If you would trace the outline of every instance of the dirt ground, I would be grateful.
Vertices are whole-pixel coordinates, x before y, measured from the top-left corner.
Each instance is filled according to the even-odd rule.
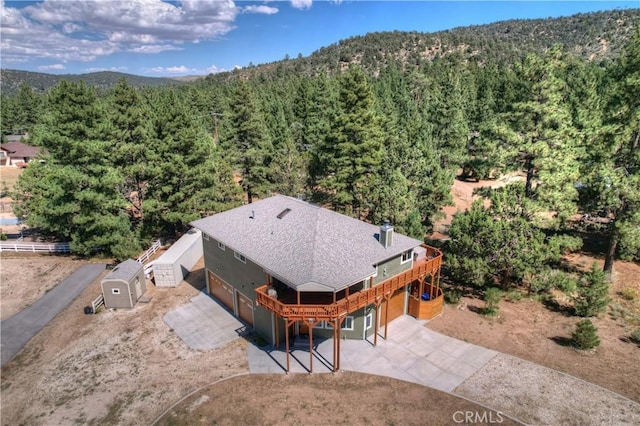
[[[345,372],[332,375],[289,375],[261,376],[247,375],[246,340],[240,339],[219,350],[197,351],[189,349],[161,319],[166,312],[189,301],[204,285],[203,267],[201,262],[178,288],[159,289],[148,282],[146,295],[152,299],[129,310],[102,310],[96,315],[84,315],[83,310],[100,292],[99,279],[27,344],[0,372],[0,417],[2,425],[101,424],[148,425],[168,410],[159,424],[294,424],[307,423],[378,424],[451,424],[455,413],[469,410],[497,417],[495,413],[456,397],[412,384],[390,379]],[[499,318],[488,318],[478,313],[484,302],[472,296],[463,298],[458,305],[446,305],[443,315],[425,325],[436,331],[545,365],[608,388],[640,402],[640,348],[626,339],[632,330],[640,327],[633,315],[640,312],[640,300],[624,301],[620,293],[627,286],[640,291],[640,264],[617,262],[612,295],[614,302],[607,315],[595,320],[602,343],[593,355],[579,354],[567,344],[576,319],[533,300],[501,301]],[[72,257],[21,255],[3,255],[0,264],[0,311],[4,319],[29,304],[82,263]],[[588,269],[592,258],[583,253],[567,259],[574,264]],[[470,197],[470,188],[478,183],[458,183],[458,198]],[[180,404],[172,406],[190,393]]]
[[[318,422],[388,424],[401,419],[403,424],[446,424],[459,411],[471,411],[497,418],[498,413],[451,395],[401,381],[355,373],[312,375],[235,376],[248,373],[246,354],[247,340],[239,339],[223,348],[212,351],[197,351],[189,349],[162,320],[164,313],[187,302],[204,287],[204,274],[202,260],[178,288],[159,289],[148,283],[145,295],[151,297],[150,303],[139,303],[133,310],[101,310],[97,315],[84,315],[83,310],[99,292],[99,279],[27,344],[23,350],[1,370],[1,425],[101,424],[149,424],[184,396],[201,389],[166,415],[161,424],[192,424],[203,419],[218,424],[299,424],[314,416]],[[43,269],[47,261],[61,271],[73,272],[73,263],[65,258],[28,256],[3,260],[2,281],[9,288],[20,285],[19,272],[24,264],[38,264]],[[0,299],[4,315],[4,305],[21,306],[17,299],[39,290],[37,279],[22,282],[23,289]],[[320,417],[316,407],[339,407]],[[210,387],[224,377],[231,379]],[[367,401],[367,404],[354,404],[348,401]]]

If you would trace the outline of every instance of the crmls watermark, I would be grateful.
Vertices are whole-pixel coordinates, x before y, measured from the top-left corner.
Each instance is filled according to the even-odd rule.
[[[501,424],[504,420],[503,413],[499,411],[494,412],[492,411],[456,411],[453,415],[453,421],[458,424]]]

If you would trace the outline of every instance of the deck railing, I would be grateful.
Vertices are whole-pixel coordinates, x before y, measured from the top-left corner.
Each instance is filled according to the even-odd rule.
[[[413,262],[412,268],[388,279],[370,288],[364,289],[332,303],[323,305],[307,304],[286,304],[268,294],[268,285],[264,285],[256,289],[257,294],[256,302],[260,305],[284,318],[291,320],[307,320],[311,318],[315,320],[332,320],[349,314],[368,305],[377,304],[386,296],[390,296],[396,290],[416,280],[422,279],[427,274],[435,273],[440,269],[442,261],[442,252],[432,247],[424,246],[427,250],[427,257]]]

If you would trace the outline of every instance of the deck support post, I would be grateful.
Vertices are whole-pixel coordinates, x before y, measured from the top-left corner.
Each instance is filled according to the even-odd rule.
[[[313,371],[313,323],[312,321],[309,325],[309,348],[310,356],[309,373],[311,374]]]
[[[295,323],[295,321],[290,321],[287,319],[285,319],[286,327],[285,342],[286,362],[287,366],[286,369],[287,375],[290,371],[290,367],[289,350],[289,328],[291,324]]]
[[[385,324],[384,339],[387,340],[388,328],[389,309],[390,295],[389,298],[386,298],[385,296]]]
[[[376,305],[376,314],[374,324],[374,346],[377,346],[377,340],[379,327],[379,323],[380,317],[379,318],[380,308],[379,310],[380,305],[378,302]]]

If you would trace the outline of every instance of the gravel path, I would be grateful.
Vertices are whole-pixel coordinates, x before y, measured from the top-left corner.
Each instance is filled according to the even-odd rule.
[[[640,424],[640,404],[598,386],[569,375],[505,354],[499,354],[455,389],[453,393],[490,407],[528,424],[541,425],[601,425]]]

